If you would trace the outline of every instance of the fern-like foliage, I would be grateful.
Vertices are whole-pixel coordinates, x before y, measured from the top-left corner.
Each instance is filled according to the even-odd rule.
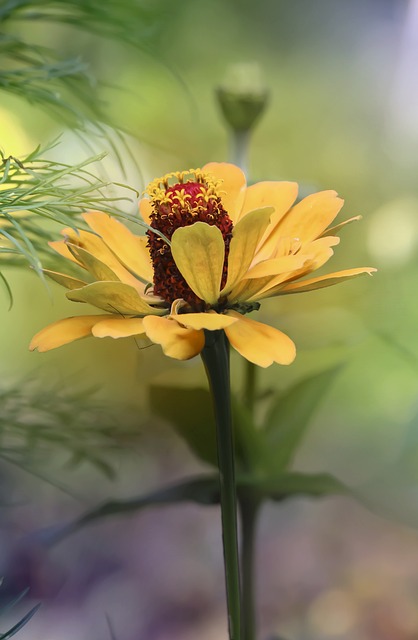
[[[110,136],[106,125],[120,132],[123,128],[120,123],[115,123],[106,113],[105,107],[98,98],[98,82],[92,73],[88,64],[77,55],[66,58],[49,46],[42,46],[29,40],[26,35],[30,31],[26,27],[36,23],[64,25],[76,32],[85,31],[102,38],[119,41],[156,58],[156,50],[152,45],[153,38],[164,13],[162,0],[146,8],[137,0],[32,0],[6,0],[0,8],[0,55],[2,62],[0,72],[0,91],[8,92],[42,108],[65,126],[84,131],[87,123],[93,134]]]
[[[7,640],[15,636],[29,621],[40,607],[40,604],[38,604],[33,607],[16,623],[5,632],[0,632],[0,640]],[[16,606],[21,602],[28,592],[27,588],[17,596],[13,601],[8,603],[0,608],[0,617],[5,614],[9,612],[12,608]],[[0,586],[3,580],[4,579],[0,579]]]
[[[111,478],[114,474],[113,463],[115,452],[131,448],[139,434],[137,412],[123,409],[123,421],[119,411],[105,406],[95,398],[93,390],[64,390],[55,384],[42,384],[34,379],[26,379],[18,385],[0,385],[0,460],[4,463],[12,464],[46,481],[52,482],[42,471],[45,466],[45,461],[50,459],[51,453],[70,468],[75,467],[83,463],[91,465],[101,473]]]
[[[53,117],[64,128],[70,128],[79,134],[83,142],[96,148],[110,147],[123,169],[122,152],[131,154],[125,138],[125,127],[109,117],[97,91],[101,81],[95,78],[88,63],[76,53],[67,57],[67,52],[81,31],[90,33],[98,42],[112,40],[153,57],[157,57],[153,43],[169,2],[165,0],[143,3],[138,0],[29,0],[3,0],[0,4],[0,94],[7,93],[19,98]],[[93,207],[114,214],[120,213],[117,197],[97,175],[104,175],[93,165],[102,159],[103,155],[96,155],[75,166],[49,160],[45,149],[38,149],[23,158],[14,158],[12,148],[0,152],[0,278],[12,296],[4,274],[4,266],[28,263],[41,276],[41,258],[48,246],[50,228],[41,221],[48,218],[64,225],[75,225],[74,216]],[[35,42],[34,24],[43,26],[53,24],[65,29],[66,54],[45,43]]]
[[[22,159],[4,155],[0,150],[0,277],[11,295],[4,273],[4,267],[21,265],[24,260],[42,277],[41,257],[48,249],[47,242],[57,230],[42,223],[46,219],[71,227],[75,226],[74,217],[86,210],[94,208],[116,215],[120,213],[121,201],[133,199],[127,196],[132,190],[137,197],[137,192],[125,186],[123,195],[113,195],[115,186],[96,177],[92,170],[92,165],[101,161],[105,154],[100,154],[74,166],[44,158],[47,149],[38,148]]]

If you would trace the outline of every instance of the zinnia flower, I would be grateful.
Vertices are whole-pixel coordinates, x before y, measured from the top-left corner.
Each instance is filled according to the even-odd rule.
[[[224,330],[231,345],[246,359],[264,368],[275,363],[290,364],[295,356],[295,345],[289,337],[277,329],[249,318],[246,314],[257,309],[264,298],[319,289],[374,270],[370,268],[355,268],[310,278],[305,277],[327,263],[340,239],[334,234],[350,220],[328,229],[344,203],[334,191],[324,191],[310,195],[295,205],[298,187],[294,182],[260,182],[247,188],[244,173],[236,166],[224,163],[209,163],[201,169],[169,174],[151,183],[147,190],[149,198],[141,199],[140,208],[143,219],[149,226],[145,236],[137,236],[119,221],[102,212],[88,212],[83,217],[91,231],[63,229],[64,240],[49,243],[59,254],[75,263],[80,275],[76,277],[46,270],[47,274],[69,290],[66,295],[70,300],[90,304],[106,313],[76,316],[60,320],[41,330],[32,340],[30,348],[46,351],[87,336],[119,338],[142,335],[161,346],[166,355],[181,360],[192,358],[201,352],[205,344],[205,331]]]

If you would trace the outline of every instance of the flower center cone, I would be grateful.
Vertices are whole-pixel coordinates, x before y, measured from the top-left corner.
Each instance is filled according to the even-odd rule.
[[[174,232],[179,228],[189,226],[199,221],[220,228],[225,244],[225,258],[221,284],[221,288],[225,285],[227,278],[227,266],[229,247],[232,235],[233,224],[228,214],[223,207],[221,200],[213,185],[207,182],[200,176],[200,180],[193,180],[185,182],[178,182],[170,187],[164,179],[154,186],[150,193],[152,202],[153,212],[151,216],[151,228],[157,230],[160,234],[148,230],[148,245],[154,270],[154,294],[159,296],[170,304],[177,299],[183,299],[193,310],[200,311],[204,310],[206,305],[190,288],[178,269],[173,259],[170,247],[165,238],[170,241]]]

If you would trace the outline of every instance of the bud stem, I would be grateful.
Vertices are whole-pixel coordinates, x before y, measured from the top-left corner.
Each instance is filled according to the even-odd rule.
[[[238,166],[244,173],[246,176],[248,173],[248,151],[250,135],[250,130],[246,130],[240,131],[231,129],[230,138],[230,155],[232,163]]]

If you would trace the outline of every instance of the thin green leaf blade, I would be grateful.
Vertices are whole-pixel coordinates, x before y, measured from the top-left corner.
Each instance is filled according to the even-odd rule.
[[[239,462],[238,466],[247,471],[254,471],[261,470],[262,464],[264,457],[264,444],[261,431],[257,429],[249,411],[238,399],[235,395],[231,394],[231,399],[235,445],[235,451],[237,462]]]
[[[298,496],[315,497],[323,497],[333,495],[350,495],[351,491],[347,486],[333,475],[326,473],[311,474],[298,472],[285,472],[272,478],[256,480],[255,485],[263,498],[278,501]]]
[[[290,464],[309,426],[310,421],[340,369],[338,366],[313,375],[297,383],[284,393],[275,395],[268,411],[264,425],[264,429],[266,448],[266,466],[271,471],[281,471]]]
[[[126,500],[111,500],[89,511],[73,522],[65,526],[52,529],[48,532],[43,532],[43,540],[49,545],[53,545],[87,525],[93,522],[112,516],[126,515],[137,512],[149,507],[170,505],[188,502],[192,502],[205,506],[217,504],[219,500],[219,479],[217,474],[195,477],[172,486],[166,487],[144,495]]]
[[[185,442],[194,454],[203,461],[213,466],[217,466],[216,431],[211,396],[207,389],[196,387],[165,386],[161,385],[150,385],[150,405],[154,414],[168,422]]]
[[[27,623],[34,615],[41,605],[37,604],[15,625],[10,629],[6,632],[0,635],[0,640],[7,640],[18,633]]]
[[[202,387],[189,387],[152,385],[150,389],[150,405],[153,413],[170,423],[196,456],[212,466],[217,467],[217,455],[216,432],[213,410],[212,400],[209,390]],[[263,442],[246,409],[233,394],[231,398],[232,407],[236,465],[238,469],[249,471],[258,467],[261,462],[261,451],[263,447]]]

